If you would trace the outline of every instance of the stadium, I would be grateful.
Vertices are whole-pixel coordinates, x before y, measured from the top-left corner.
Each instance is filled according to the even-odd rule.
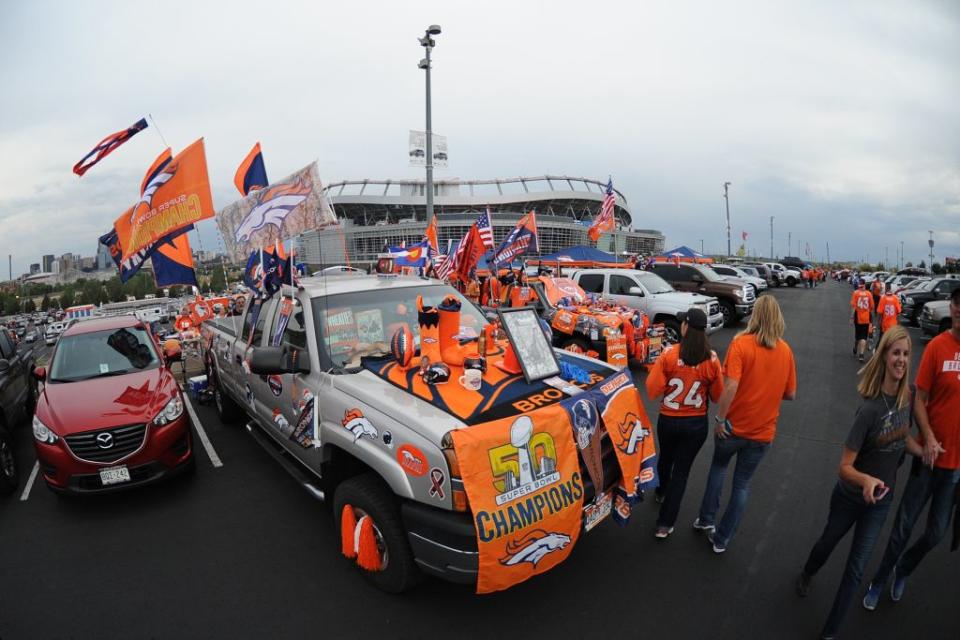
[[[547,175],[504,179],[474,180],[447,179],[434,181],[434,210],[438,217],[440,250],[463,237],[479,213],[489,206],[496,243],[500,242],[523,215],[531,210],[536,210],[541,254],[549,254],[574,245],[589,244],[587,229],[599,211],[604,197],[606,182],[582,177]],[[304,262],[314,267],[351,263],[373,263],[385,245],[413,244],[421,240],[427,223],[426,214],[425,180],[364,179],[335,182],[325,188],[326,196],[341,223],[338,227],[307,232],[301,236],[299,250]],[[664,235],[658,230],[632,229],[632,217],[625,197],[615,189],[615,230],[600,237],[596,248],[615,254],[657,254],[664,250]]]

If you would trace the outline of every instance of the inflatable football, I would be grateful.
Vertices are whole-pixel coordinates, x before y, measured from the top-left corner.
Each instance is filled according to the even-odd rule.
[[[390,350],[393,357],[401,367],[408,367],[413,359],[415,349],[414,338],[411,330],[408,324],[404,323],[396,331],[392,337]]]

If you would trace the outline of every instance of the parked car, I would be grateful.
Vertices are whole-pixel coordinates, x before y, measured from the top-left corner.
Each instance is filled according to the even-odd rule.
[[[787,256],[780,260],[779,263],[786,267],[795,269],[799,271],[806,268],[807,262],[803,260],[798,257],[791,256]]]
[[[650,270],[658,275],[678,290],[698,293],[716,298],[719,302],[724,318],[724,326],[730,326],[752,313],[755,299],[752,289],[743,282],[729,282],[708,267],[702,264],[684,263],[677,264],[664,262],[651,264]]]
[[[766,262],[765,264],[772,272],[776,281],[776,286],[785,286],[794,287],[801,282],[801,272],[796,269],[787,267],[782,264],[775,262]]]
[[[11,494],[18,486],[18,470],[13,449],[14,427],[20,422],[29,418],[36,399],[36,385],[31,375],[34,364],[33,350],[25,345],[16,345],[9,337],[6,331],[0,329],[0,494]]]
[[[672,343],[679,342],[680,323],[679,315],[693,308],[700,308],[708,318],[707,334],[711,334],[723,327],[724,319],[719,302],[716,298],[695,293],[678,291],[654,272],[623,269],[582,269],[572,273],[571,277],[587,292],[609,298],[621,305],[642,311],[655,323],[662,323],[666,327],[668,340]]]
[[[33,343],[36,341],[37,333],[35,330],[30,330],[24,337],[25,342],[29,343]]]
[[[925,304],[920,315],[919,322],[921,328],[925,336],[934,337],[939,334],[951,329],[952,324],[952,320],[950,312],[950,300],[935,300]]]
[[[960,287],[960,279],[942,277],[932,279],[923,283],[916,288],[907,289],[899,293],[902,308],[900,319],[913,326],[918,326],[920,313],[926,303],[936,300],[948,299],[954,289]]]
[[[732,265],[720,264],[711,264],[710,267],[715,272],[721,275],[738,279],[744,281],[753,288],[755,297],[767,289],[767,285],[766,281],[758,276],[748,273],[741,267]]]
[[[762,263],[744,263],[744,267],[755,269],[760,277],[764,278],[767,283],[768,287],[775,286],[777,285],[777,281],[770,267]]]
[[[918,279],[918,276],[906,275],[892,275],[885,280],[885,284],[889,289],[891,293],[895,294],[899,291],[908,287]]]
[[[162,352],[146,324],[131,315],[78,321],[63,332],[54,350],[48,367],[37,367],[35,377],[43,383],[33,421],[34,443],[42,477],[50,489],[57,493],[78,494],[105,492],[148,484],[193,469],[194,464],[190,416],[185,410],[184,398],[168,365],[180,357],[179,346]]]

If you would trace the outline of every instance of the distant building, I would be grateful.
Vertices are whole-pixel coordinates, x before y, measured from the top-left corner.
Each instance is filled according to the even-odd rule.
[[[82,271],[92,271],[97,269],[96,263],[96,259],[93,257],[82,257],[77,260],[76,266]]]
[[[53,266],[55,262],[56,258],[53,254],[43,255],[41,260],[42,268],[42,272],[48,273],[53,271]]]
[[[64,274],[71,270],[75,269],[76,267],[74,254],[70,253],[65,253],[58,259],[59,269],[59,273]]]
[[[34,275],[41,272],[41,265],[38,263],[32,263],[29,269],[29,273],[30,275]]]
[[[96,262],[95,269],[100,270],[113,268],[114,264],[110,254],[109,248],[105,245],[98,243],[97,245]]]

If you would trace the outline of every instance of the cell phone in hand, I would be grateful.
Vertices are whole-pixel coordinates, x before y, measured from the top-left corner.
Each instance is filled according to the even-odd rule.
[[[889,486],[876,486],[873,493],[874,499],[878,501],[883,499],[886,496],[890,489]]]

